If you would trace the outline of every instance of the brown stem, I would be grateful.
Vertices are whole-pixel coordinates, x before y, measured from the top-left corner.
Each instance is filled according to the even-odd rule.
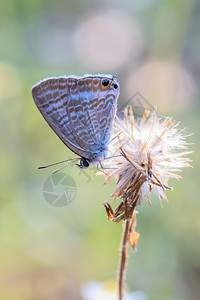
[[[129,239],[130,231],[129,233],[130,221],[131,221],[130,219],[126,219],[125,222],[123,232],[121,250],[120,262],[119,275],[118,285],[119,291],[119,300],[123,300],[123,296],[125,276],[127,261],[127,248]]]

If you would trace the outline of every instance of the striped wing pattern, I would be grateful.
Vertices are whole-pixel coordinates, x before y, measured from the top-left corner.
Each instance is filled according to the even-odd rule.
[[[41,81],[32,88],[32,94],[35,102],[38,108],[49,125],[66,145],[74,152],[82,157],[90,159],[90,161],[97,160],[104,155],[104,150],[106,149],[106,145],[110,137],[110,132],[116,109],[116,105],[119,89],[115,89],[110,85],[106,88],[102,86],[102,79],[106,79],[113,80],[111,76],[88,75],[83,77],[65,77],[51,78]]]

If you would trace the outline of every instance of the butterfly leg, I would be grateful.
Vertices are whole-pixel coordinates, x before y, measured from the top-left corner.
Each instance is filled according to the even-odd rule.
[[[101,169],[99,169],[99,164],[97,162],[97,170],[104,173],[107,177],[109,175],[104,171]],[[103,168],[100,162],[99,160],[99,162],[101,167]],[[105,169],[105,168],[104,167],[104,169]],[[107,167],[107,169],[108,169],[108,168]]]
[[[101,168],[106,170],[107,169],[115,169],[117,168],[104,167],[102,164],[101,160],[99,160],[99,163]]]
[[[123,156],[121,154],[119,155],[115,155],[107,157],[104,157],[105,161],[106,159],[110,159],[114,157],[115,158],[116,157],[118,157]]]

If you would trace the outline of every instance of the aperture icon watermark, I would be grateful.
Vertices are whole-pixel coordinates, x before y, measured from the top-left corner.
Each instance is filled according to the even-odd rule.
[[[148,108],[149,110],[153,110],[153,105],[138,91],[134,93],[128,100],[124,101],[124,103],[118,108],[119,113],[123,113],[125,108],[128,106],[132,106],[133,113],[135,118],[141,118],[143,115],[145,108]]]
[[[51,175],[47,177],[43,184],[42,189],[42,193],[45,200],[51,205],[55,207],[62,207],[66,206],[72,202],[75,198],[77,193],[77,186],[75,181],[70,175],[63,173],[57,173]]]

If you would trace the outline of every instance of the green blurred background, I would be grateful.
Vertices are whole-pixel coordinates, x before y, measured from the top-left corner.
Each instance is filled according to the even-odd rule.
[[[45,201],[42,192],[44,182],[51,174],[51,169],[37,170],[38,165],[54,162],[74,156],[62,143],[44,121],[33,101],[30,90],[33,84],[46,77],[71,74],[82,75],[86,73],[103,73],[116,74],[121,87],[119,107],[138,90],[150,103],[158,105],[160,114],[173,116],[190,133],[195,134],[187,140],[195,144],[189,147],[196,151],[191,156],[193,168],[182,170],[183,181],[170,181],[175,191],[167,193],[169,203],[164,202],[162,209],[158,199],[152,197],[152,208],[145,200],[139,208],[138,221],[136,230],[141,234],[138,245],[138,251],[134,255],[130,251],[127,275],[127,291],[142,291],[143,298],[130,298],[160,300],[199,299],[200,287],[200,238],[199,163],[200,145],[199,136],[200,122],[199,118],[200,38],[200,2],[196,0],[188,1],[129,0],[91,1],[0,0],[0,163],[0,299],[59,299],[80,300],[107,299],[103,296],[98,298],[94,291],[90,299],[83,290],[87,282],[100,282],[111,289],[111,283],[116,277],[122,226],[107,222],[103,202],[107,200],[112,203],[110,196],[115,186],[115,181],[103,186],[104,177],[94,178],[94,168],[83,173],[75,166],[66,168],[62,173],[71,175],[77,185],[77,195],[71,204],[61,207],[56,207]]]

